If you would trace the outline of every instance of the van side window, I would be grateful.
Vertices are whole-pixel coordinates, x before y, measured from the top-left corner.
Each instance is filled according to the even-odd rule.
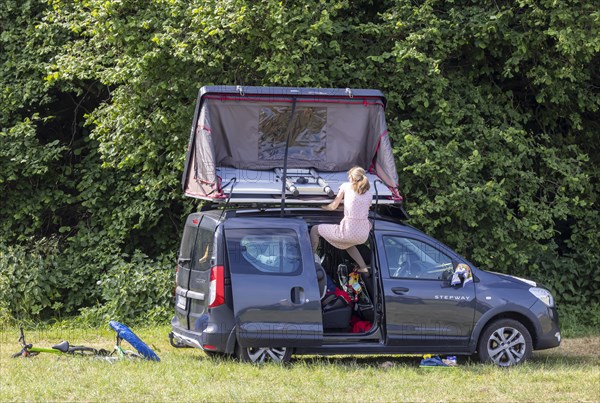
[[[263,230],[241,229],[227,232],[226,236],[229,261],[232,272],[263,274],[295,275],[301,273],[302,265],[300,247],[296,233],[289,230]]]
[[[444,272],[451,270],[453,266],[452,259],[436,248],[424,242],[415,239],[393,236],[384,236],[384,248],[388,264],[389,274],[391,278],[434,279],[439,280],[443,279]]]

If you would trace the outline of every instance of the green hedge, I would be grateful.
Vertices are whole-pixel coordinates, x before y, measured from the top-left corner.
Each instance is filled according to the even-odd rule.
[[[600,13],[591,3],[521,0],[517,2],[372,0],[289,1],[150,1],[142,4],[132,1],[7,0],[0,4],[0,187],[0,242],[3,246],[0,280],[4,297],[0,303],[3,315],[46,318],[83,313],[91,321],[107,316],[163,318],[171,272],[185,215],[197,206],[182,197],[179,184],[197,90],[203,85],[221,84],[380,88],[389,99],[386,111],[400,178],[400,188],[413,224],[450,245],[480,267],[533,278],[553,288],[559,303],[583,312],[597,312],[600,301],[598,192],[600,96],[597,90],[600,43]],[[35,284],[35,291],[20,299],[15,290]],[[138,297],[120,295],[115,289],[131,290]]]

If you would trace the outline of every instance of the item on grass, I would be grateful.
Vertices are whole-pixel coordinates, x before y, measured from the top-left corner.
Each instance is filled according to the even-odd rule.
[[[442,362],[448,366],[454,367],[457,366],[457,361],[456,356],[449,356],[444,359],[442,359]]]
[[[444,362],[439,356],[431,357],[431,355],[425,355],[423,359],[421,361],[419,366],[422,368],[438,367],[447,368],[451,368],[454,366],[450,366],[445,363]]]
[[[123,324],[116,321],[109,321],[109,325],[117,334],[121,338],[125,340],[137,350],[144,357],[149,360],[160,362],[160,359],[153,350],[136,335],[130,328]]]

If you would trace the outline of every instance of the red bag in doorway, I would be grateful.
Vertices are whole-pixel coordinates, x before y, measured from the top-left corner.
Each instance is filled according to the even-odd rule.
[[[334,292],[334,293],[336,296],[340,296],[345,299],[348,303],[351,303],[352,301],[348,293],[338,288],[336,288]]]

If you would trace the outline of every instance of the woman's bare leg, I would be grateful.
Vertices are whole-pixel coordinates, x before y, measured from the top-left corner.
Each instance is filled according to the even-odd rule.
[[[345,250],[347,251],[347,252],[354,261],[358,264],[359,268],[359,270],[368,268],[362,256],[358,250],[355,246],[353,246]]]
[[[315,225],[311,228],[310,233],[310,237],[313,253],[316,253],[319,243],[320,236],[318,232],[318,225]]]

